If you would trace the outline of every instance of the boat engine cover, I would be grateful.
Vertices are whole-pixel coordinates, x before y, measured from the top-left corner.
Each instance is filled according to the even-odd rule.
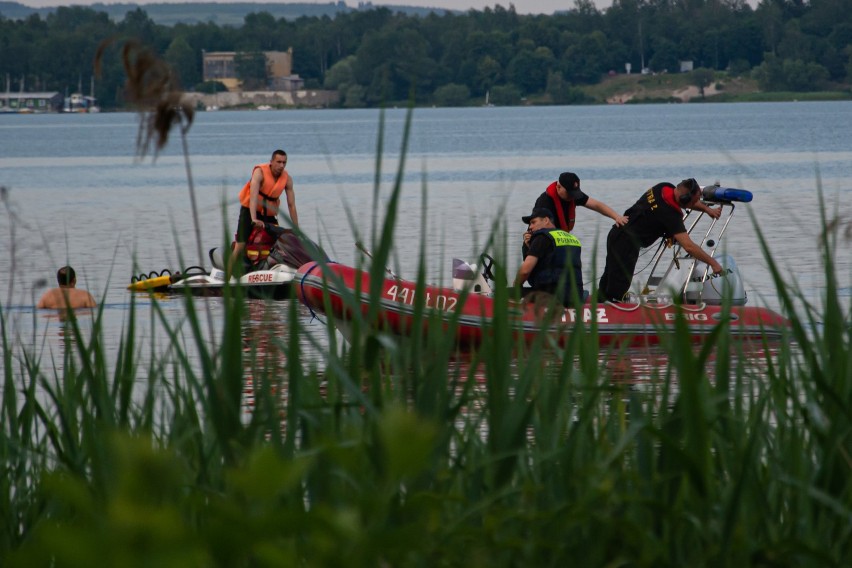
[[[734,258],[729,254],[714,256],[724,269],[722,275],[715,275],[708,269],[708,279],[704,282],[701,292],[701,301],[709,305],[721,305],[727,293],[729,294],[732,305],[744,305],[747,301],[747,296],[742,279]],[[697,261],[693,277],[699,282],[707,266],[703,263]]]
[[[209,250],[208,254],[211,261],[213,267],[224,270],[225,266],[224,258],[222,252],[220,248],[216,247]]]

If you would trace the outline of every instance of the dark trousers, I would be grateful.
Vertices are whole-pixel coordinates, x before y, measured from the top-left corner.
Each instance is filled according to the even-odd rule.
[[[598,296],[598,301],[621,301],[629,290],[639,253],[639,248],[633,237],[621,228],[612,228],[607,237],[607,252],[604,271],[599,283]]]
[[[238,243],[245,243],[247,240],[252,228],[251,216],[249,208],[242,206],[241,207],[239,215],[235,240]],[[260,221],[276,225],[278,224],[276,216],[268,216],[257,213],[256,218]]]

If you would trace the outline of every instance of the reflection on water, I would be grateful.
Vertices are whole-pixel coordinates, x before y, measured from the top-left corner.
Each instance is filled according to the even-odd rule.
[[[256,403],[256,394],[257,381],[264,378],[272,381],[267,387],[272,398],[280,407],[282,415],[289,399],[286,384],[288,364],[300,365],[306,376],[313,370],[321,370],[328,357],[328,331],[323,322],[315,318],[309,309],[296,300],[279,301],[248,299],[246,314],[241,334],[244,375],[243,406],[246,414],[250,414]],[[290,345],[293,339],[298,343],[299,361],[289,361]],[[289,322],[294,306],[300,332],[294,337]]]
[[[796,346],[777,342],[769,344],[743,342],[734,344],[720,352],[717,348],[710,352],[702,368],[696,372],[693,362],[685,364],[685,376],[679,375],[678,367],[683,361],[674,362],[660,346],[635,347],[603,350],[591,366],[587,366],[577,356],[567,366],[560,353],[552,353],[534,361],[513,361],[511,369],[512,383],[503,386],[507,388],[506,396],[514,400],[522,390],[535,411],[527,419],[527,441],[534,444],[539,434],[537,421],[559,415],[566,423],[560,425],[544,424],[544,431],[566,429],[580,418],[580,413],[590,411],[600,419],[630,420],[631,405],[639,402],[645,412],[658,413],[664,404],[671,411],[679,398],[683,381],[707,381],[699,389],[709,397],[700,403],[719,404],[726,396],[732,407],[744,410],[770,389],[769,381],[778,374],[779,362],[795,359],[797,355]],[[491,396],[486,366],[477,359],[466,355],[453,360],[449,365],[450,387],[454,399],[450,407],[459,406],[460,412],[455,424],[461,432],[473,428],[483,440],[488,439],[489,423],[493,426],[496,418],[493,406],[488,417],[484,413]],[[523,385],[530,378],[523,366],[531,364],[540,368],[531,385]],[[702,349],[702,345],[691,345],[691,354],[697,359]]]
[[[538,362],[525,361],[524,364],[540,364],[545,373],[556,381],[570,380],[574,385],[581,385],[588,381],[606,380],[613,388],[626,387],[637,390],[647,390],[668,380],[676,383],[680,378],[675,367],[671,366],[668,351],[659,345],[632,346],[621,349],[610,347],[602,348],[594,365],[595,372],[593,377],[582,377],[583,369],[579,356],[574,358],[574,364],[566,368],[561,351],[544,355]],[[733,345],[729,351],[725,351],[722,356],[729,373],[740,373],[744,376],[766,376],[769,367],[777,362],[781,350],[795,349],[795,345],[743,341]],[[449,375],[461,382],[472,381],[480,386],[487,383],[487,370],[484,364],[470,354],[463,354],[449,362]],[[717,382],[717,361],[719,355],[715,349],[708,356],[703,371],[712,384]],[[702,348],[702,344],[692,344],[692,355],[697,358]],[[516,359],[512,368],[512,375],[517,377],[520,373]]]
[[[599,364],[611,378],[613,385],[623,385],[635,390],[646,390],[665,381],[672,381],[675,386],[680,379],[676,368],[669,364],[669,354],[659,346],[633,347],[617,353],[607,353],[600,358]],[[730,352],[723,353],[722,357],[728,374],[719,378],[717,361],[721,356],[715,348],[709,355],[703,369],[709,381],[715,384],[721,379],[726,381],[730,380],[731,374],[748,377],[766,376],[770,366],[777,362],[783,344],[777,342],[767,345],[756,343],[743,342],[735,345]],[[694,345],[692,349],[694,357],[698,357],[702,345]],[[783,348],[790,347],[784,343]]]
[[[61,310],[19,311],[11,315],[7,322],[15,324],[9,326],[8,330],[14,341],[18,341],[21,348],[17,361],[21,367],[41,361],[54,363],[54,368],[60,370],[69,366],[80,369],[83,362],[81,351],[86,350],[95,329],[95,321],[97,310],[85,308],[71,311]],[[32,328],[19,324],[30,321],[37,323],[43,323],[43,328],[36,324]]]
[[[287,363],[285,359],[286,346],[289,339],[288,327],[286,323],[286,306],[280,306],[273,302],[249,300],[247,304],[247,314],[243,324],[242,338],[246,369],[252,373],[259,372],[266,376],[273,376],[283,373]],[[282,313],[281,307],[285,308]]]
[[[287,390],[283,387],[286,367],[287,345],[290,339],[289,329],[287,323],[287,304],[258,300],[247,300],[247,316],[244,321],[241,335],[243,355],[244,378],[243,393],[243,407],[248,417],[255,405],[255,388],[261,382],[255,379],[270,378],[273,382],[265,385],[269,390],[268,396],[280,403],[281,413],[287,406]]]

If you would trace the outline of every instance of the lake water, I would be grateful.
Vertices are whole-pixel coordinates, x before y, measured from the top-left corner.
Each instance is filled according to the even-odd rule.
[[[824,287],[819,242],[821,228],[818,189],[824,194],[827,216],[852,224],[852,102],[826,102],[509,108],[416,109],[413,114],[392,268],[400,275],[414,277],[421,243],[428,254],[429,280],[449,285],[451,258],[476,259],[496,218],[512,243],[526,230],[520,219],[545,187],[566,169],[579,174],[585,192],[622,212],[651,184],[685,178],[748,189],[756,196],[751,204],[739,206],[726,243],[743,273],[751,303],[779,307],[756,235],[761,230],[787,277],[816,302]],[[6,313],[41,352],[58,350],[62,324],[52,315],[31,310],[45,284],[54,286],[56,268],[69,262],[78,271],[78,285],[91,291],[105,305],[106,335],[119,336],[131,300],[125,287],[133,274],[199,264],[184,161],[177,133],[156,160],[136,158],[137,114],[107,113],[93,115],[0,115],[0,186],[7,187],[0,215],[0,300]],[[319,241],[333,259],[350,264],[357,258],[356,239],[369,243],[372,228],[380,219],[398,167],[406,110],[385,111],[381,174],[377,176],[379,110],[305,110],[199,113],[188,135],[190,163],[200,213],[202,250],[220,245],[234,227],[238,210],[236,195],[255,164],[265,162],[276,147],[288,151],[302,229]],[[581,207],[575,231],[582,242],[586,281],[596,280],[603,263],[603,242],[611,221]],[[852,282],[849,241],[841,241],[836,258],[839,283],[847,298]],[[284,317],[287,309],[275,305],[254,309],[260,319]],[[165,302],[177,320],[182,317],[181,302]],[[216,315],[218,300],[201,300]],[[516,271],[520,257],[509,260],[509,273]],[[374,200],[375,179],[379,180],[378,201]],[[137,296],[143,310],[149,301]]]

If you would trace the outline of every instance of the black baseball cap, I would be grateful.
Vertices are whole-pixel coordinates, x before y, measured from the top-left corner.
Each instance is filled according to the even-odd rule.
[[[558,179],[560,185],[565,189],[568,194],[569,198],[574,199],[581,197],[583,194],[580,188],[580,179],[574,172],[562,172]]]
[[[540,207],[538,208],[534,208],[529,216],[522,217],[522,221],[528,225],[533,218],[543,218],[545,217],[551,219],[551,222],[554,218],[554,215],[549,209]]]

